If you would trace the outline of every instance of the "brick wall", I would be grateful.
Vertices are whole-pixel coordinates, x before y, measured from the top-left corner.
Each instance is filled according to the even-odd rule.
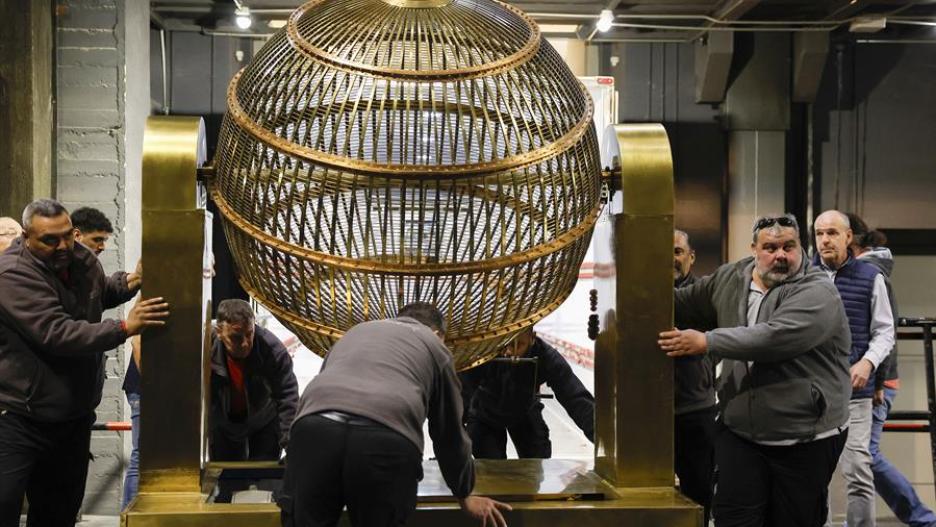
[[[103,211],[113,221],[115,232],[101,260],[106,272],[132,268],[139,255],[139,159],[143,122],[149,109],[148,74],[148,2],[136,0],[68,0],[61,2],[56,21],[57,165],[55,180],[58,198],[71,210],[81,206],[92,206]],[[119,507],[129,434],[111,432],[93,432],[92,453],[95,459],[90,466],[83,511],[94,514],[117,514]],[[102,403],[97,410],[97,421],[118,421],[130,418],[120,387],[126,363],[124,349],[107,352],[106,379]],[[123,317],[123,311],[111,311],[104,316]]]

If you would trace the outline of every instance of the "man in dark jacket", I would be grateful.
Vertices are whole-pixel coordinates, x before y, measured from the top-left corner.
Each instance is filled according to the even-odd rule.
[[[506,439],[508,432],[520,458],[550,458],[552,453],[548,427],[542,416],[544,406],[537,396],[541,384],[545,382],[553,391],[558,401],[589,440],[593,442],[594,424],[594,398],[575,375],[568,363],[559,353],[528,328],[515,339],[504,355],[508,358],[535,359],[535,369],[507,361],[493,361],[461,373],[463,399],[466,405],[466,422],[475,458],[485,459],[506,459]],[[529,377],[524,377],[524,372],[531,372]]]
[[[352,327],[330,350],[318,375],[308,385],[301,398],[298,414],[292,429],[282,492],[278,498],[284,527],[336,526],[346,505],[352,527],[403,525],[416,506],[418,482],[422,479],[423,427],[428,418],[428,429],[443,478],[465,514],[480,521],[483,527],[507,527],[501,510],[510,510],[510,506],[484,497],[471,495],[475,481],[474,463],[470,453],[470,444],[462,425],[462,403],[451,355],[444,345],[445,321],[437,308],[424,302],[415,302],[402,307],[397,318],[365,322]]]
[[[90,427],[95,419],[95,408],[101,400],[104,377],[104,353],[151,325],[163,325],[169,309],[160,297],[136,303],[125,321],[101,320],[103,309],[115,307],[133,297],[142,278],[123,273],[107,278],[92,251],[74,241],[74,232],[67,210],[55,200],[40,199],[27,206],[23,215],[24,233],[0,257],[0,433],[0,525],[18,525],[24,493],[30,501],[29,525],[72,525],[82,501],[89,459]]]
[[[694,250],[691,246],[688,234],[680,230],[674,230],[674,287],[682,287],[693,284],[696,280],[691,271],[696,258]]]
[[[827,487],[847,437],[850,384],[848,363],[850,332],[842,303],[831,280],[819,269],[809,266],[800,244],[798,224],[792,215],[761,217],[753,227],[752,257],[722,266],[693,285],[675,290],[676,327],[716,327],[704,333],[693,329],[674,329],[660,334],[659,346],[671,357],[711,354],[724,362],[719,382],[720,417],[715,442],[715,457],[719,472],[712,511],[717,527],[764,525],[789,527],[822,525],[827,515]]]
[[[113,227],[111,221],[100,210],[90,207],[82,207],[73,211],[71,215],[72,222],[75,229],[76,240],[90,249],[99,257],[105,249],[108,241],[113,233]]]
[[[212,348],[211,365],[211,385],[212,411],[210,420],[211,440],[211,458],[216,461],[278,460],[289,439],[289,429],[295,416],[298,399],[298,387],[291,358],[284,346],[271,332],[255,324],[254,312],[246,301],[228,298],[219,304],[217,314],[217,329]]]
[[[675,358],[674,362],[675,412],[674,435],[674,450],[675,472],[679,479],[681,492],[704,507],[703,525],[708,525],[713,489],[715,416],[714,364],[710,354]],[[674,288],[688,287],[697,281],[691,271],[695,258],[695,253],[691,246],[688,234],[679,230],[674,230]],[[697,327],[693,329],[711,329]]]

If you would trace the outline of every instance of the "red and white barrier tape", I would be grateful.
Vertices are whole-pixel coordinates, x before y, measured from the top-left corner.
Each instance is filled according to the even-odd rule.
[[[593,349],[573,343],[555,336],[537,331],[538,336],[551,345],[562,355],[568,360],[586,368],[594,370],[594,353]]]

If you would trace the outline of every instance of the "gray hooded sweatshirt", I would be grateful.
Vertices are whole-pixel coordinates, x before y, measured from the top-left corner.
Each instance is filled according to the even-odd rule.
[[[895,324],[895,336],[898,329],[898,309],[890,278],[894,267],[893,255],[887,247],[874,247],[862,254],[857,258],[874,265],[884,274],[886,286]],[[882,389],[884,382],[894,380],[899,378],[897,366],[898,360],[897,355],[898,347],[895,339],[895,344],[888,355],[875,371],[875,389]]]
[[[848,358],[851,336],[843,305],[835,286],[824,272],[809,265],[805,256],[801,268],[788,279],[773,287],[765,294],[755,324],[747,326],[747,302],[754,265],[753,256],[724,265],[691,286],[674,291],[677,327],[696,327],[700,325],[718,328],[706,333],[708,352],[724,362],[718,390],[721,418],[727,427],[740,436],[753,441],[809,441],[819,434],[847,425],[851,390]]]

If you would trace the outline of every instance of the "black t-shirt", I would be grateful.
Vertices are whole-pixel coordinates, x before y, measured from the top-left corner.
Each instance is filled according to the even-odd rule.
[[[122,388],[127,394],[140,394],[140,373],[131,355],[129,363]]]

